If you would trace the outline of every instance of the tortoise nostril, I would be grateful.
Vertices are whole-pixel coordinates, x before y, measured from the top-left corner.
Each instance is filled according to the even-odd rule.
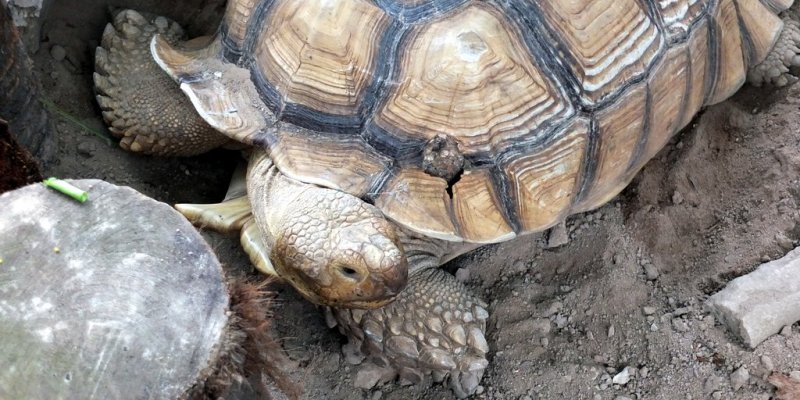
[[[340,274],[346,278],[351,279],[356,281],[360,281],[361,275],[358,271],[352,268],[347,266],[344,266],[339,268],[339,270]]]

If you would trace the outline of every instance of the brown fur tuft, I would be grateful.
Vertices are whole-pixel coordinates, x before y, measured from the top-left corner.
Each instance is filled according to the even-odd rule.
[[[269,290],[270,278],[256,282],[242,278],[231,278],[229,285],[231,300],[231,313],[226,334],[215,369],[204,382],[193,389],[189,397],[196,400],[207,399],[218,399],[226,396],[234,383],[248,385],[260,396],[267,399],[274,398],[269,385],[274,384],[286,396],[291,399],[298,399],[302,392],[299,386],[290,380],[283,367],[289,363],[280,345],[270,333],[274,293]]]
[[[777,395],[776,399],[781,400],[800,400],[800,382],[782,373],[774,372],[768,377],[768,381],[778,389],[776,395]]]

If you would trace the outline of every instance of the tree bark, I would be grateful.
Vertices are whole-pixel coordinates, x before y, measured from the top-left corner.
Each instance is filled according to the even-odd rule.
[[[0,6],[0,118],[4,119],[9,122],[10,131],[16,135],[16,140],[45,165],[52,161],[55,151],[53,128],[48,114],[39,100],[40,87],[33,70],[33,65],[21,41],[19,33],[14,25],[9,11],[3,2]]]
[[[20,146],[9,131],[7,122],[0,118],[0,194],[23,186],[42,179],[40,169],[37,163],[30,153],[24,148]]]

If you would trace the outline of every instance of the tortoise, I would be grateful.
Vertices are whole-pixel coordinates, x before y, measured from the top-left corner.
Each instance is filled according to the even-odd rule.
[[[486,305],[439,265],[476,247],[547,229],[572,214],[595,209],[616,196],[657,152],[705,106],[727,99],[746,82],[782,86],[790,82],[789,67],[800,65],[800,24],[779,13],[791,7],[792,0],[484,0],[230,0],[216,35],[182,43],[178,26],[162,17],[150,20],[135,12],[122,12],[106,30],[96,56],[95,86],[104,117],[128,149],[156,155],[196,154],[228,142],[244,146],[249,159],[245,180],[235,180],[223,204],[177,206],[195,224],[241,233],[242,243],[259,271],[282,277],[310,301],[328,307],[330,320],[350,338],[349,346],[390,376],[398,375],[406,382],[444,381],[460,398],[474,393],[487,365]]]

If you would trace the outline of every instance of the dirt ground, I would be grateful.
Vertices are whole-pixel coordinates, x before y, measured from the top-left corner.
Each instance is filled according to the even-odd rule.
[[[787,373],[800,370],[800,328],[796,324],[749,351],[703,309],[704,300],[730,280],[752,270],[762,262],[781,257],[800,240],[800,84],[784,90],[767,90],[746,87],[731,100],[710,108],[650,162],[627,189],[611,203],[595,211],[568,219],[569,244],[545,250],[546,236],[535,235],[480,249],[445,266],[449,270],[467,269],[469,287],[489,302],[490,364],[475,399],[771,399],[776,392],[763,378],[772,370]],[[161,159],[132,155],[118,148],[105,129],[92,93],[93,53],[108,17],[104,0],[57,0],[45,19],[39,51],[33,56],[47,102],[51,102],[58,134],[58,161],[46,169],[44,174],[70,178],[98,178],[134,188],[164,202],[215,202],[222,198],[238,155],[220,150],[198,157],[182,159]],[[275,331],[293,361],[292,377],[303,385],[307,399],[449,399],[453,395],[438,384],[407,387],[390,384],[369,391],[353,388],[356,367],[347,364],[340,348],[344,341],[336,331],[326,328],[322,314],[287,287],[278,284]],[[116,3],[162,13],[190,25],[193,34],[212,32],[216,8],[193,9],[191,15],[155,1],[129,1]],[[252,271],[235,238],[207,234],[223,261],[235,270]],[[730,375],[743,366],[750,376],[736,391]],[[612,378],[626,367],[632,374],[627,384],[612,384]]]

